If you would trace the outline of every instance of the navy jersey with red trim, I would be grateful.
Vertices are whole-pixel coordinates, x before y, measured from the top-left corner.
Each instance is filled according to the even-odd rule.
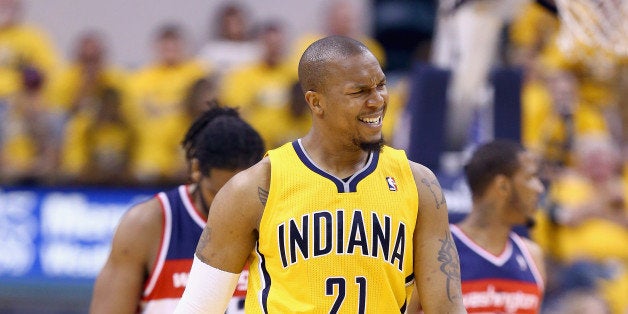
[[[157,194],[157,197],[161,204],[163,216],[163,230],[157,259],[154,267],[145,283],[140,310],[144,313],[172,313],[184,291],[192,263],[198,240],[206,223],[206,217],[194,207],[187,185],[182,185],[175,189]],[[240,281],[229,306],[227,313],[243,313],[248,272],[246,268],[240,277]]]
[[[537,268],[523,240],[516,233],[511,232],[506,248],[499,256],[495,256],[478,245],[471,239],[456,225],[451,225],[451,232],[460,257],[461,279],[464,305],[469,313],[539,313],[543,291],[543,281]]]

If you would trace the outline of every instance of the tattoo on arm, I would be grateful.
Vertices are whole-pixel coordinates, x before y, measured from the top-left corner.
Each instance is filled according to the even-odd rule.
[[[269,192],[260,187],[258,187],[258,196],[261,203],[261,204],[265,206],[268,198],[268,194]]]
[[[203,249],[207,246],[209,241],[210,241],[210,237],[211,229],[208,227],[203,230],[203,231],[198,242],[196,250],[196,256],[202,261],[207,264],[208,264],[208,262],[204,257],[202,254]]]
[[[441,247],[438,253],[438,261],[441,263],[440,268],[441,272],[447,277],[446,286],[447,294],[450,301],[461,298],[460,291],[461,293],[460,272],[460,265],[458,253],[449,233],[447,233],[444,239],[438,239],[441,243]]]
[[[445,205],[446,204],[446,200],[444,194],[440,185],[436,179],[431,180],[431,181],[425,178],[424,178],[420,181],[427,186],[432,194],[436,203],[436,209],[440,209],[441,205]]]

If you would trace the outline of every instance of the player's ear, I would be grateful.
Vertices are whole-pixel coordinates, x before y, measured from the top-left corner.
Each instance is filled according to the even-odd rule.
[[[494,180],[494,184],[496,185],[497,189],[500,194],[505,194],[509,192],[511,188],[511,183],[508,177],[500,174],[496,176]]]
[[[202,173],[200,167],[199,160],[196,158],[192,158],[191,160],[190,173],[190,178],[193,183],[199,183],[202,177]]]
[[[310,90],[305,93],[305,98],[309,106],[313,113],[319,115],[323,113],[322,107],[320,103],[320,94],[314,91]]]

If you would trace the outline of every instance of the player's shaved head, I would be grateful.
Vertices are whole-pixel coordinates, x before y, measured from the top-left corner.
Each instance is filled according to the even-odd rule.
[[[318,40],[310,45],[303,54],[300,60],[298,68],[298,74],[300,83],[304,92],[309,91],[320,91],[324,89],[324,84],[333,73],[330,65],[347,58],[358,54],[371,53],[365,45],[358,41],[348,37],[340,36],[330,36]]]

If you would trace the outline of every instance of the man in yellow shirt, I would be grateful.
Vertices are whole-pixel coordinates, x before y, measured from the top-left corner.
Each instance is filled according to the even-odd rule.
[[[288,68],[285,57],[285,36],[282,26],[277,23],[271,23],[262,27],[259,37],[262,49],[262,58],[254,63],[242,66],[225,75],[220,95],[222,102],[234,106],[241,108],[243,117],[255,128],[259,131],[265,142],[267,148],[274,148],[287,141],[303,135],[307,130],[294,124],[299,118],[290,114],[290,90],[295,81]],[[293,126],[299,128],[295,134]]]
[[[546,212],[539,212],[537,224],[532,233],[533,239],[539,243],[558,267],[549,271],[556,272],[582,262],[595,263],[602,268],[612,265],[613,272],[610,280],[598,280],[598,286],[612,308],[612,313],[624,313],[628,306],[628,245],[628,202],[626,196],[627,189],[619,171],[620,159],[619,150],[607,134],[591,133],[577,137],[575,141],[573,166],[568,168],[553,182],[548,195],[551,205]]]
[[[359,40],[365,44],[378,60],[383,68],[385,68],[386,62],[386,57],[384,49],[380,43],[374,38],[366,34],[361,28],[359,16],[358,12],[361,8],[355,5],[355,1],[345,0],[334,0],[324,4],[322,20],[324,26],[322,31],[309,32],[304,34],[296,40],[290,58],[291,69],[296,78],[296,71],[300,57],[308,46],[320,38],[331,35],[336,35],[345,36]]]
[[[181,181],[185,172],[183,158],[179,145],[179,141],[185,128],[189,123],[189,119],[185,114],[183,103],[184,98],[194,82],[207,75],[200,63],[188,57],[186,50],[186,41],[182,29],[176,25],[164,25],[158,31],[154,42],[157,60],[132,74],[129,93],[131,97],[128,110],[131,120],[137,131],[137,144],[134,151],[133,170],[137,179],[146,183],[155,183],[155,181]]]
[[[221,188],[211,206],[206,227],[201,235],[184,293],[174,313],[223,313],[246,263],[251,263],[245,306],[246,313],[291,312],[314,313],[386,313],[394,311],[404,313],[415,279],[425,313],[466,313],[461,299],[459,259],[447,225],[447,205],[438,181],[432,172],[424,166],[408,160],[405,152],[383,145],[382,126],[388,99],[385,76],[378,61],[365,45],[348,37],[330,36],[317,41],[307,48],[299,64],[299,80],[312,117],[312,127],[304,137],[269,151],[266,158],[235,176]]]
[[[45,80],[49,80],[52,74],[59,63],[59,59],[56,50],[47,35],[41,30],[34,26],[26,24],[22,22],[22,13],[23,8],[20,0],[2,0],[0,3],[0,99],[8,96],[22,89],[21,76],[22,76],[21,69],[26,66],[34,68],[42,73]]]
[[[90,161],[89,151],[93,148],[94,142],[87,140],[87,134],[94,122],[101,120],[101,112],[110,112],[113,108],[101,108],[105,106],[116,106],[115,110],[121,110],[126,100],[127,76],[125,71],[107,62],[107,47],[102,34],[91,29],[80,35],[76,42],[76,46],[72,63],[59,72],[58,76],[51,83],[49,95],[53,106],[66,117],[66,122],[62,148],[61,168],[63,180],[75,180]],[[127,126],[120,128],[121,134],[116,141],[121,144],[129,142],[131,129]],[[107,96],[115,94],[116,101],[106,101],[114,98]],[[97,132],[93,135],[103,136],[103,132]],[[123,116],[119,116],[120,120],[128,120]]]

